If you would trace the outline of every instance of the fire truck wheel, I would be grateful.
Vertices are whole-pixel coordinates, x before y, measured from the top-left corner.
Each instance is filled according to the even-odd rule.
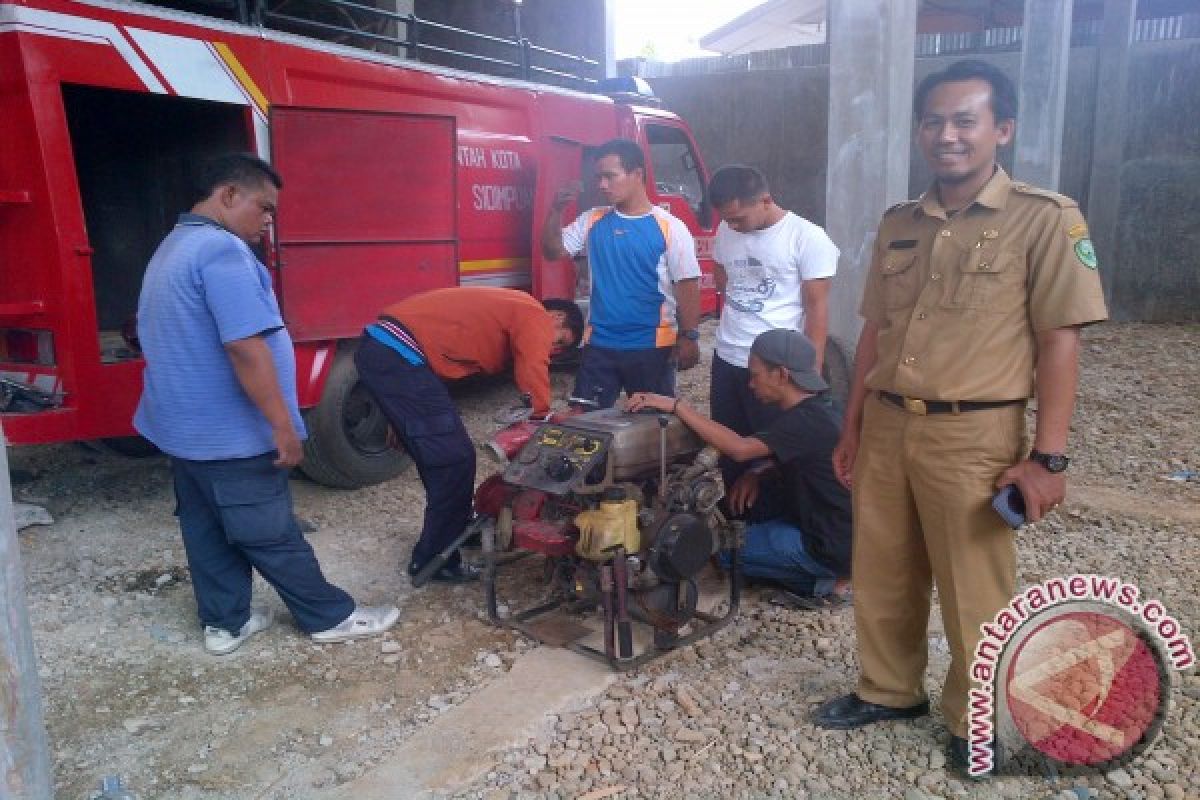
[[[405,451],[389,447],[386,441],[386,420],[364,385],[359,381],[353,360],[353,350],[343,350],[337,357],[330,370],[320,403],[304,413],[308,437],[304,444],[304,459],[299,468],[311,479],[318,483],[337,488],[359,488],[379,483],[397,476],[412,463]]]

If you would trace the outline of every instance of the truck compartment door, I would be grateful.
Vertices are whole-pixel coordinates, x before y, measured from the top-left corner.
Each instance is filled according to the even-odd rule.
[[[271,113],[273,163],[283,178],[276,224],[281,307],[292,337],[297,341],[356,337],[385,305],[422,291],[458,284],[455,188],[455,122],[452,117],[275,106]]]

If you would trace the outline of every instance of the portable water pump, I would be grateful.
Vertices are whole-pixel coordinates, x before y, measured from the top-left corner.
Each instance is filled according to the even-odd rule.
[[[623,669],[634,667],[668,650],[694,642],[719,630],[737,612],[740,590],[737,565],[740,524],[727,522],[717,507],[724,494],[715,450],[706,447],[675,415],[609,409],[560,418],[543,424],[520,422],[497,433],[492,450],[508,458],[505,470],[481,483],[475,494],[476,525],[481,532],[484,554],[484,582],[489,618],[541,641],[549,641],[541,622],[550,614],[585,616],[599,613],[603,620],[603,649],[558,636],[554,641]],[[531,555],[544,559],[548,594],[538,605],[500,617],[497,578],[517,558]],[[702,611],[698,577],[719,550],[733,550],[734,568],[722,576],[728,595],[723,614]],[[639,624],[650,629],[649,643],[635,654],[634,630]]]

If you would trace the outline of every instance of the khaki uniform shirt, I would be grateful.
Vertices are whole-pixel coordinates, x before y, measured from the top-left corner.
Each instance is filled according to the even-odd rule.
[[[949,218],[932,188],[918,200],[901,204],[886,212],[879,228],[860,312],[864,319],[878,324],[877,361],[866,377],[866,387],[927,400],[962,401],[1003,401],[1033,396],[1037,332],[1106,320],[1107,314],[1087,227],[1075,202],[1065,196],[1012,181],[999,167],[969,207]]]

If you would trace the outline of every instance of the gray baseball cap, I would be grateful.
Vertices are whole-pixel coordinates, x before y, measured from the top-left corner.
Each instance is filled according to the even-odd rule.
[[[814,370],[816,352],[811,342],[799,331],[787,329],[774,329],[763,333],[756,337],[751,348],[751,353],[770,365],[785,366],[788,370],[791,381],[798,387],[806,391],[819,392],[829,389],[827,382]]]

